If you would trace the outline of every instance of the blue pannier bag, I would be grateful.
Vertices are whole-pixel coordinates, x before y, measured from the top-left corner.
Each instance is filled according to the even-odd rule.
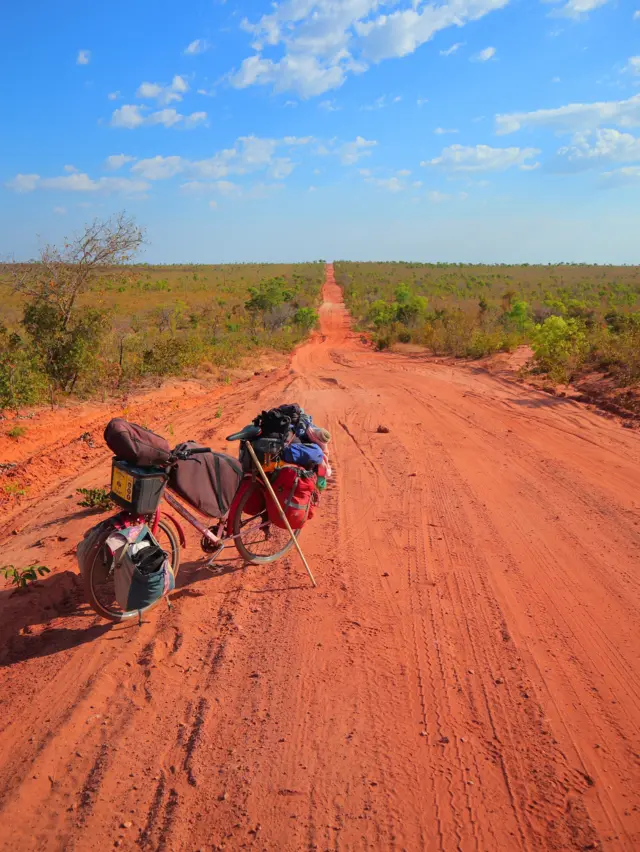
[[[318,445],[314,444],[293,443],[288,445],[284,448],[282,456],[284,461],[304,468],[308,470],[312,469],[323,462],[324,456],[322,450]]]
[[[126,611],[142,610],[169,594],[175,587],[175,580],[167,553],[162,549],[146,525],[139,525],[114,532],[106,542],[114,557],[114,582],[116,599],[121,608]]]

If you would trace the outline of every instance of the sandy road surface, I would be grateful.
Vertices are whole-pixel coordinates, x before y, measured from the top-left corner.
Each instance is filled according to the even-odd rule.
[[[105,482],[109,456],[100,445],[82,451],[64,442],[39,461],[40,500],[5,520],[4,562],[44,561],[57,572],[27,596],[0,595],[0,849],[32,850],[162,849],[349,850],[632,850],[640,848],[639,683],[640,442],[638,436],[569,402],[536,394],[473,370],[434,365],[418,359],[372,353],[352,335],[329,267],[321,336],[297,352],[290,372],[282,370],[221,393],[185,397],[166,414],[157,399],[145,414],[150,425],[172,424],[176,438],[201,438],[222,449],[225,435],[273,402],[298,400],[333,432],[336,476],[303,540],[320,585],[314,592],[295,558],[271,567],[243,569],[232,559],[220,578],[201,570],[193,537],[172,611],[161,605],[142,628],[109,628],[86,611],[74,576],[73,545],[92,520],[74,512],[73,489]]]

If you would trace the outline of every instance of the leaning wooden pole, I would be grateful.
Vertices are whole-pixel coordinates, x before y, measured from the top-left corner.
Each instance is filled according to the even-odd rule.
[[[314,587],[318,586],[297,539],[291,527],[284,511],[278,500],[270,482],[256,455],[251,443],[247,441],[246,446],[256,467],[260,474],[268,491],[272,498],[298,552]]]

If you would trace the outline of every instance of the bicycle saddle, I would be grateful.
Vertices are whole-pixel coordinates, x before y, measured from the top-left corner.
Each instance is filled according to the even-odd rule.
[[[227,441],[250,441],[260,436],[261,432],[260,428],[252,424],[245,427],[239,432],[231,435],[226,438]]]

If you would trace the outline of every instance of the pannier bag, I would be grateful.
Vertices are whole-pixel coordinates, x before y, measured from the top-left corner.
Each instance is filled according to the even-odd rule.
[[[292,443],[285,447],[283,454],[283,460],[289,463],[295,464],[309,470],[315,468],[323,462],[324,456],[322,449],[317,444]]]
[[[167,554],[159,545],[146,525],[139,525],[121,530],[114,531],[106,543],[113,554],[114,562],[114,582],[116,599],[120,607],[126,611],[143,610],[175,589],[175,579]]]
[[[275,471],[271,478],[272,487],[290,525],[293,530],[300,530],[312,515],[316,491],[317,478],[315,474],[292,465],[280,468]],[[270,523],[282,529],[286,527],[272,498],[267,501],[268,514]]]
[[[171,470],[169,478],[169,487],[194,507],[207,516],[222,519],[227,513],[240,484],[243,473],[241,464],[235,459],[227,454],[211,452],[197,455],[181,461]],[[185,442],[184,447],[190,449],[202,446],[194,442]]]
[[[117,458],[138,466],[162,466],[168,463],[171,452],[170,446],[164,438],[136,424],[131,423],[121,418],[114,418],[108,424],[105,430],[104,438],[108,446]]]

